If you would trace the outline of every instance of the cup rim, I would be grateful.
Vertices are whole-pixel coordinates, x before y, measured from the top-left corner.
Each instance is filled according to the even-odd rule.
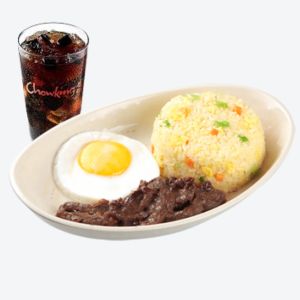
[[[31,56],[38,57],[64,57],[76,55],[87,50],[89,43],[89,36],[85,30],[84,30],[80,27],[69,23],[63,22],[40,22],[42,23],[37,23],[32,25],[25,28],[19,33],[18,38],[18,43],[19,51],[27,54]],[[61,25],[65,25],[78,29],[83,32],[86,36],[87,41],[86,42],[84,47],[79,50],[74,52],[61,55],[46,55],[33,53],[26,50],[21,46],[20,39],[26,30],[27,32],[27,30],[40,25],[48,25],[50,24],[54,24],[54,25],[58,24]]]

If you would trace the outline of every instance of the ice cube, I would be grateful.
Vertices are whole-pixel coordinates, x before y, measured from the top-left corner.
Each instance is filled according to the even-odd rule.
[[[55,111],[48,111],[46,117],[49,121],[55,124],[58,124],[63,121],[67,119],[67,112],[63,109],[61,108]]]
[[[47,120],[56,125],[57,124],[59,124],[61,120],[60,117],[53,114],[52,111],[49,111],[47,114],[46,119],[47,117]]]
[[[70,38],[69,34],[67,34],[65,35],[58,40],[58,42],[57,42],[59,46],[64,47],[72,43],[72,39]]]
[[[63,99],[60,98],[56,99],[58,98],[48,97],[44,97],[44,99],[43,100],[46,107],[52,110],[56,110],[63,105]]]
[[[47,56],[42,59],[43,64],[47,66],[48,67],[55,67],[57,63],[57,61],[55,57],[51,56]]]
[[[51,43],[49,36],[45,33],[40,35],[42,36],[41,37],[43,41],[49,44],[50,43]]]
[[[38,41],[38,39],[34,38],[36,39],[28,40],[26,41],[26,45],[29,49],[30,50],[34,52],[39,52],[41,49],[41,47]]]

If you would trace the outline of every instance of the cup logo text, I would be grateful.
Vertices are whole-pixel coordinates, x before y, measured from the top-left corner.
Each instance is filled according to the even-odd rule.
[[[30,94],[36,94],[40,96],[50,96],[56,98],[60,98],[65,96],[69,96],[74,97],[81,89],[81,85],[80,83],[77,85],[73,87],[66,89],[59,89],[59,87],[55,87],[55,89],[51,91],[41,89],[36,87],[36,84],[33,82],[28,82],[25,87],[27,92]]]

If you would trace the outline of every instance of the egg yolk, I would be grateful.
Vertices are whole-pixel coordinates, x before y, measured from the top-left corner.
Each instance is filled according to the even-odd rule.
[[[121,144],[113,141],[93,141],[84,146],[81,150],[78,157],[78,162],[81,168],[85,171],[89,173],[98,175],[109,176],[119,175],[123,173],[129,166],[131,162],[131,154],[128,148]]]

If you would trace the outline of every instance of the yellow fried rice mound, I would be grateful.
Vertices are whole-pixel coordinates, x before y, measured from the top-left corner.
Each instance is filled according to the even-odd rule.
[[[217,188],[227,192],[235,191],[250,180],[257,172],[261,166],[265,155],[265,142],[263,128],[260,120],[253,110],[246,105],[242,100],[234,96],[211,92],[203,92],[176,96],[166,103],[155,120],[151,140],[153,154],[160,167],[162,176],[169,176],[181,177],[190,176],[200,181],[209,180]]]

